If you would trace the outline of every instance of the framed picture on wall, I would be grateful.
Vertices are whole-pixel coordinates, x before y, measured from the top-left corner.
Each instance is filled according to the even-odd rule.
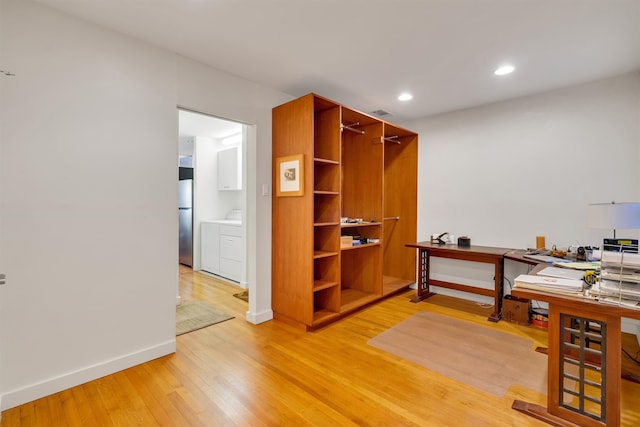
[[[277,173],[276,178],[276,196],[300,196],[304,195],[304,171],[303,154],[288,156],[276,158],[276,169]]]

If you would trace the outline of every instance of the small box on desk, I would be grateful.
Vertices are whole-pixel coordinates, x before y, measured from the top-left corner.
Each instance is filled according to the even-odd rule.
[[[531,301],[526,299],[518,298],[507,294],[503,299],[502,310],[502,319],[509,322],[524,325],[529,325],[530,321]]]

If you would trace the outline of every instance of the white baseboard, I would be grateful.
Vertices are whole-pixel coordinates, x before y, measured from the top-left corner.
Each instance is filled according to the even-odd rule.
[[[259,324],[273,319],[273,311],[271,310],[266,310],[262,312],[257,314],[252,313],[249,311],[246,312],[246,320],[251,323],[255,324]]]
[[[0,410],[6,410],[61,391],[105,376],[128,368],[176,352],[176,341],[174,339],[148,348],[81,369],[20,388],[6,392],[0,396]]]

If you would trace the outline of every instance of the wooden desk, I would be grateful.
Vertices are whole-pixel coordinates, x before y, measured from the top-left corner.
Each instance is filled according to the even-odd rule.
[[[547,408],[517,400],[512,404],[513,408],[553,425],[608,426],[620,426],[621,336],[621,318],[625,317],[640,320],[640,311],[620,306],[600,303],[594,300],[524,289],[514,288],[510,293],[516,297],[548,302],[549,306],[548,390]],[[567,391],[574,396],[571,402],[563,402],[564,378],[574,379],[579,385]],[[578,366],[577,378],[572,378],[570,366]],[[600,345],[594,348],[589,346],[589,340],[599,341]],[[599,363],[591,363],[595,357]]]
[[[502,303],[504,264],[504,254],[514,249],[480,246],[461,247],[454,244],[441,245],[429,242],[408,243],[406,247],[418,248],[418,261],[419,265],[418,272],[417,295],[411,302],[419,302],[435,294],[429,290],[430,285],[462,291],[480,295],[494,297],[494,311],[487,319],[494,322],[500,321]],[[430,257],[436,257],[494,264],[494,289],[486,289],[455,283],[430,279],[429,274]]]
[[[529,258],[527,258],[524,256],[527,252],[527,250],[517,249],[513,249],[503,255],[505,259],[521,263],[527,264],[531,266],[536,266],[539,264],[545,264],[545,262]],[[558,258],[558,262],[562,259]]]

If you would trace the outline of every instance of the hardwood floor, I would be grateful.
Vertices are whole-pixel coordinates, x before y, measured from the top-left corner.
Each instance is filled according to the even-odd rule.
[[[240,288],[181,267],[181,295],[184,301],[205,300],[237,318],[177,337],[178,352],[3,412],[2,426],[240,426],[320,426],[365,425],[388,426],[539,426],[546,425],[511,409],[513,399],[522,399],[542,405],[546,403],[546,396],[513,385],[504,397],[497,398],[432,372],[367,345],[368,340],[419,311],[431,311],[532,339],[535,345],[546,345],[546,331],[505,322],[489,323],[486,319],[491,310],[469,302],[441,296],[416,304],[408,302],[415,292],[410,291],[378,303],[320,330],[306,333],[275,321],[254,325],[244,321],[247,303],[232,296]],[[622,381],[622,426],[640,425],[640,384]],[[637,365],[624,362],[626,367],[638,372]]]

